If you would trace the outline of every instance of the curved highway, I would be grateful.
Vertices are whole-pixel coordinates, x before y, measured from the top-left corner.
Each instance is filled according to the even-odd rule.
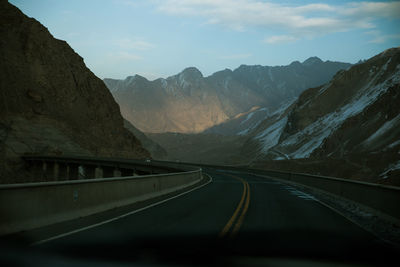
[[[54,237],[45,239],[36,234],[34,241],[43,241],[30,248],[39,255],[66,255],[75,259],[116,263],[136,262],[134,263],[177,264],[187,265],[200,262],[206,265],[247,265],[255,260],[278,259],[325,263],[341,263],[383,265],[390,264],[389,259],[396,254],[394,249],[341,215],[320,202],[313,196],[278,181],[250,174],[211,169],[205,171],[213,179],[210,183],[190,192],[157,204],[131,211],[115,211],[114,217],[131,214],[99,224],[99,219],[93,219],[95,223],[87,225],[77,223],[73,231],[62,234],[63,224],[59,225],[57,230],[52,229]]]

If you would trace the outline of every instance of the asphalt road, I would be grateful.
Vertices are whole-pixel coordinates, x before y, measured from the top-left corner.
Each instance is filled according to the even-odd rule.
[[[325,262],[380,265],[391,264],[390,259],[396,255],[395,250],[371,234],[320,202],[313,196],[278,181],[249,174],[208,169],[204,171],[212,177],[212,182],[203,187],[181,196],[123,218],[36,245],[33,249],[42,255],[61,255],[90,261],[103,262],[176,263],[190,264],[198,262],[208,265],[231,265],[243,259],[278,258]]]

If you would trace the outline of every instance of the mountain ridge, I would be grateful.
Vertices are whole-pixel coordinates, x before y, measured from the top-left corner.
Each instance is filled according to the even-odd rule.
[[[150,82],[153,82],[161,79],[162,80],[167,80],[167,79],[178,75],[188,71],[192,71],[200,73],[203,78],[207,78],[221,72],[233,72],[238,69],[242,67],[256,67],[254,68],[263,67],[270,67],[268,68],[281,67],[288,66],[294,63],[297,64],[297,62],[301,64],[302,65],[312,65],[316,63],[325,63],[323,62],[330,63],[328,62],[337,63],[344,63],[349,65],[350,66],[354,64],[344,62],[327,60],[323,61],[322,59],[317,56],[311,56],[302,62],[301,62],[297,60],[293,61],[287,65],[268,65],[252,64],[254,65],[246,64],[242,64],[237,67],[234,69],[226,68],[222,70],[218,70],[214,72],[207,76],[204,76],[199,68],[192,66],[184,68],[183,70],[176,74],[170,75],[165,78],[160,77],[152,79],[150,79],[142,75],[138,74],[129,75],[124,78],[126,79],[120,79],[108,77],[103,78],[103,80],[113,80],[117,81],[121,80],[125,80],[129,78],[137,76],[145,79]],[[362,63],[362,60],[358,61]]]
[[[103,80],[120,106],[124,117],[144,132],[153,133],[171,132],[190,133],[199,133],[211,128],[216,131],[219,129],[213,127],[228,121],[240,113],[247,112],[256,106],[267,107],[271,112],[277,109],[288,99],[294,99],[305,89],[327,82],[338,70],[347,69],[352,64],[328,61],[323,61],[316,57],[311,57],[302,63],[281,66],[241,65],[234,70],[226,69],[214,73],[205,77],[196,67],[189,67],[175,75],[150,81],[140,76],[129,76],[123,80],[107,78]],[[182,113],[187,114],[186,119]],[[141,80],[135,82],[130,80]]]
[[[242,153],[246,155],[259,155],[252,158],[262,166],[262,161],[275,160],[303,160],[324,162],[335,161],[340,163],[351,171],[346,173],[340,166],[330,170],[331,176],[344,177],[362,177],[373,182],[388,182],[398,184],[400,181],[394,180],[400,178],[400,111],[398,107],[400,99],[400,47],[389,49],[367,60],[353,66],[349,70],[339,71],[330,82],[324,85],[308,89],[301,93],[297,101],[283,112],[274,116],[267,117],[250,134],[248,141],[244,144]]]

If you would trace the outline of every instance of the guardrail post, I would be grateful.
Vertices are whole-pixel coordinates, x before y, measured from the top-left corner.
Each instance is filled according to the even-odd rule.
[[[51,163],[44,161],[42,163],[42,179],[45,179],[46,180],[51,177],[51,170],[50,172],[51,167]]]
[[[85,179],[90,179],[95,178],[95,168],[96,170],[95,166],[89,165],[85,165],[81,167],[83,167],[83,175]]]
[[[85,176],[85,169],[83,165],[79,165],[78,168],[78,179],[81,180],[79,179],[83,179],[87,178]]]
[[[114,177],[114,173],[115,167],[102,167],[102,178],[107,178]]]
[[[103,169],[99,166],[97,166],[94,171],[94,178],[103,178]]]
[[[125,177],[123,176],[133,176],[133,170],[131,169],[120,169],[121,175],[121,176]]]
[[[28,170],[32,173],[35,178],[35,179],[42,180],[43,174],[43,162],[41,161],[34,161],[32,162],[28,162],[27,165]]]
[[[57,181],[59,176],[59,164],[56,162],[54,162],[53,165],[53,180]]]
[[[122,176],[122,172],[119,168],[115,168],[113,172],[113,177],[121,177]]]
[[[75,180],[79,179],[79,165],[77,164],[71,164],[71,163],[67,165],[67,175],[68,173],[67,179],[70,180]]]
[[[68,165],[65,163],[58,163],[58,180],[68,180]]]

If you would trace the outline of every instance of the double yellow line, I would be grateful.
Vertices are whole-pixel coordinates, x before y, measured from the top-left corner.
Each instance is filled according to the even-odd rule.
[[[248,182],[241,178],[236,176],[230,175],[231,176],[240,181],[243,183],[243,191],[241,199],[235,211],[230,219],[219,234],[219,237],[222,238],[228,235],[229,233],[230,237],[233,237],[236,235],[240,228],[242,224],[250,203],[250,188]],[[239,217],[238,216],[240,212],[241,210],[241,213]]]

